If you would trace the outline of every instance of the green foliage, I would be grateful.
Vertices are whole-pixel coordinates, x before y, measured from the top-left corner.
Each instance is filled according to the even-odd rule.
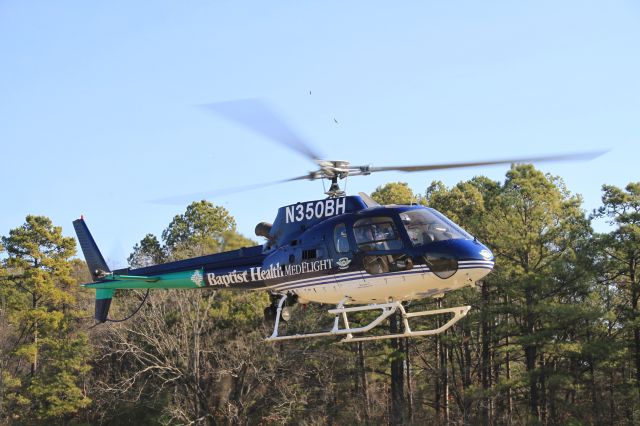
[[[222,241],[220,247],[220,251],[227,251],[234,250],[245,247],[249,247],[257,245],[256,242],[236,232],[235,228],[223,231],[221,234]]]
[[[419,201],[410,188],[409,188],[407,183],[399,182],[391,183],[378,187],[371,195],[375,201],[382,205],[398,204],[399,205],[408,205]]]
[[[224,241],[223,232],[235,230],[235,221],[224,207],[214,205],[207,201],[203,201],[190,203],[183,215],[176,215],[167,228],[163,231],[162,236],[165,246],[165,251],[173,258],[185,258],[220,251]]]
[[[144,267],[153,265],[163,263],[167,257],[165,251],[155,235],[151,234],[147,234],[140,242],[135,244],[133,251],[127,259],[128,262],[131,267],[136,268]]]
[[[231,291],[222,290],[217,292],[216,296],[211,306],[207,312],[212,322],[212,326],[220,329],[251,330],[262,323],[263,315],[263,310],[269,303],[268,295],[264,292],[242,293],[235,293]]]
[[[491,342],[499,346],[508,340],[510,344],[494,351],[502,357],[521,351],[525,369],[515,381],[512,377],[501,380],[501,395],[516,389],[527,393],[529,409],[533,417],[541,418],[541,394],[553,382],[556,393],[567,387],[563,368],[550,370],[545,366],[547,359],[582,359],[584,352],[582,343],[575,340],[601,313],[590,304],[582,304],[592,285],[593,272],[589,271],[590,261],[590,226],[580,207],[581,199],[568,193],[561,179],[543,174],[528,164],[511,167],[503,185],[480,176],[449,189],[439,182],[432,183],[425,193],[428,205],[441,211],[475,235],[491,248],[496,258],[495,270],[482,282],[489,299],[483,302],[476,296],[467,294],[458,301],[454,292],[446,297],[462,304],[477,304],[480,309],[469,315],[467,322],[486,321],[492,318],[502,318],[498,325],[489,330]],[[461,361],[461,369],[467,368],[465,363]]]
[[[426,192],[424,201],[428,205],[446,214],[455,222],[461,225],[469,232],[488,242],[492,241],[487,229],[488,220],[495,211],[495,200],[501,188],[500,182],[492,181],[484,177],[476,177],[469,181],[459,183],[450,190],[446,188],[442,182],[436,181],[432,182]]]
[[[594,217],[606,217],[611,225],[616,227],[610,233],[596,236],[595,241],[600,253],[597,265],[602,275],[603,284],[607,286],[603,292],[616,316],[610,315],[609,323],[622,328],[621,333],[627,343],[626,348],[634,366],[635,394],[632,400],[640,406],[640,182],[628,184],[624,190],[610,185],[603,185],[602,206],[594,213]],[[610,365],[619,367],[625,365],[625,356],[613,359]],[[630,391],[623,396],[629,398]]]
[[[144,267],[169,261],[204,255],[224,251],[234,250],[243,247],[254,246],[255,242],[237,233],[235,227],[235,221],[226,209],[203,200],[203,201],[191,203],[183,214],[175,216],[168,226],[162,233],[162,244],[154,234],[147,234],[139,243],[135,244],[133,251],[128,258],[129,265],[134,268]]]
[[[606,216],[610,218],[612,224],[616,224],[621,226],[628,225],[638,225],[640,222],[640,181],[634,183],[630,183],[626,186],[624,191],[621,189],[611,185],[603,185],[602,189],[603,193],[602,199],[603,205],[597,210],[598,216]]]
[[[589,222],[581,210],[581,198],[570,193],[559,178],[543,174],[529,165],[513,166],[502,183],[479,176],[450,188],[434,181],[420,198],[405,184],[397,183],[380,186],[372,196],[382,204],[421,202],[441,211],[490,246],[496,256],[496,269],[482,282],[483,293],[467,288],[446,294],[445,306],[472,304],[471,314],[443,336],[410,340],[408,352],[403,345],[392,347],[386,342],[367,343],[360,359],[354,346],[336,346],[322,339],[264,346],[259,339],[271,331],[261,326],[261,314],[268,301],[261,293],[205,292],[167,292],[152,296],[152,304],[134,326],[118,331],[109,347],[132,367],[120,376],[122,386],[138,378],[124,395],[141,395],[138,404],[155,408],[154,399],[168,397],[165,407],[160,407],[163,421],[191,422],[196,421],[272,423],[390,422],[389,384],[399,365],[411,365],[413,423],[440,422],[480,423],[483,407],[491,406],[497,423],[553,422],[560,423],[607,423],[624,417],[616,407],[608,418],[594,408],[607,393],[605,383],[615,384],[616,392],[608,397],[620,408],[629,400],[629,383],[619,371],[631,354],[624,329],[638,322],[622,309],[626,287],[597,285],[608,259],[599,251],[612,241],[592,237]],[[253,243],[203,211],[216,208],[195,202],[201,214],[179,215],[163,234],[164,245],[154,242],[135,246],[136,256],[162,251],[168,260],[218,250],[227,250]],[[316,330],[330,324],[323,306],[295,307],[293,319],[284,326],[292,333]],[[174,233],[181,244],[168,244],[169,229],[186,230]],[[438,318],[430,318],[419,328],[437,326]],[[190,391],[188,399],[174,390],[173,386]],[[124,342],[131,351],[117,352]]]
[[[34,402],[33,407],[35,417],[42,420],[54,418],[61,418],[69,414],[75,413],[81,409],[87,407],[91,401],[78,385],[78,378],[89,371],[88,358],[91,352],[86,335],[80,334],[76,337],[65,339],[42,339],[41,346],[42,357],[40,361],[43,367],[39,373],[31,382],[27,391]]]
[[[75,241],[71,238],[63,237],[61,228],[54,226],[48,218],[40,216],[27,216],[25,224],[2,237],[2,244],[6,247],[7,257],[4,261],[5,266],[22,272],[1,282],[2,295],[7,307],[6,324],[10,331],[3,352],[4,366],[13,365],[13,370],[2,370],[3,382],[7,384],[5,399],[1,400],[8,417],[21,422],[28,419],[48,422],[68,417],[89,404],[90,400],[79,385],[81,375],[89,372],[88,357],[91,351],[85,334],[78,332],[79,321],[86,313],[78,308],[70,258],[75,254]]]
[[[384,340],[339,346],[331,339],[313,339],[267,344],[262,339],[272,331],[262,323],[262,310],[270,303],[265,292],[215,291],[211,289],[155,291],[134,320],[90,330],[90,344],[80,329],[83,304],[92,303],[74,284],[88,279],[83,261],[69,259],[75,248],[47,218],[29,216],[25,224],[0,241],[6,252],[0,267],[0,423],[184,424],[394,424],[392,381],[400,379],[405,424],[590,424],[636,424],[640,418],[640,285],[638,278],[640,259],[640,183],[630,183],[625,189],[604,185],[602,206],[592,216],[607,219],[615,228],[607,234],[594,235],[581,208],[581,198],[570,193],[559,178],[544,174],[529,165],[517,165],[510,170],[502,183],[480,176],[448,188],[437,180],[418,198],[406,184],[394,183],[379,187],[373,197],[383,204],[417,201],[441,211],[490,247],[496,256],[495,268],[478,289],[468,287],[447,293],[443,300],[413,301],[406,309],[435,309],[442,306],[472,305],[470,314],[443,335],[398,341],[394,347]],[[135,267],[256,244],[235,232],[235,222],[225,209],[199,201],[174,218],[159,239],[149,233],[134,249],[128,262]],[[294,306],[292,320],[282,325],[290,334],[330,327],[334,319],[326,313],[327,306]],[[113,307],[127,313],[140,302],[138,293],[126,291]],[[443,318],[425,317],[414,329],[436,328]],[[351,317],[352,324],[362,323],[369,312]]]

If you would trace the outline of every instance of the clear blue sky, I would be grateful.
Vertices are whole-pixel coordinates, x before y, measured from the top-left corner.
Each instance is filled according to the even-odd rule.
[[[583,194],[587,211],[598,206],[603,182],[621,186],[640,179],[640,7],[637,1],[458,1],[454,2],[310,1],[162,1],[146,2],[26,1],[0,1],[0,173],[1,189],[0,235],[22,224],[27,214],[45,214],[72,236],[71,221],[83,213],[105,255],[120,266],[133,245],[149,232],[157,234],[187,205],[151,205],[147,200],[185,193],[275,180],[307,173],[313,166],[302,157],[196,107],[204,103],[251,97],[267,98],[328,158],[375,165],[434,163],[612,148],[608,154],[590,162],[540,165],[541,170],[562,176],[571,191]],[[251,238],[257,221],[272,221],[279,206],[323,196],[320,182],[302,182],[213,199],[234,214],[240,231]],[[507,167],[414,174],[389,173],[350,179],[346,190],[372,192],[380,183],[404,181],[420,194],[434,178],[451,185],[479,174],[502,180]]]

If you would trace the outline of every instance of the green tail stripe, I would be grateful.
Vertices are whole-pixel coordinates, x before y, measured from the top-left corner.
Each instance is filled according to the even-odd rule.
[[[96,299],[111,299],[113,295],[114,291],[113,289],[102,289],[100,288],[96,290]]]
[[[112,280],[87,284],[86,287],[101,290],[107,290],[112,292],[108,295],[101,298],[110,298],[114,289],[169,289],[173,288],[177,289],[205,287],[203,268],[200,269],[164,274],[157,276],[131,279],[124,277],[119,277]]]

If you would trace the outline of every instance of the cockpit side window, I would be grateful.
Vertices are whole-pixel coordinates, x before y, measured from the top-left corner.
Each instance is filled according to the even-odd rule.
[[[353,227],[355,238],[359,248],[364,251],[391,250],[402,249],[402,243],[396,229],[392,219],[388,217],[374,217],[372,218],[364,218],[356,221]]]
[[[334,228],[334,242],[335,248],[337,253],[346,253],[350,251],[349,241],[348,240],[345,224],[341,223]]]

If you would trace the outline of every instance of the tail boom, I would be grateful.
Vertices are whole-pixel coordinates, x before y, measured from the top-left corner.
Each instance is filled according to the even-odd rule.
[[[252,270],[261,267],[265,257],[261,246],[249,247],[236,250],[134,269],[127,268],[111,272],[97,246],[83,218],[73,221],[80,245],[94,282],[82,286],[96,290],[95,317],[99,322],[106,322],[111,302],[115,289],[194,289],[207,287],[224,288],[235,290],[253,290],[264,287],[264,280],[250,275]]]

